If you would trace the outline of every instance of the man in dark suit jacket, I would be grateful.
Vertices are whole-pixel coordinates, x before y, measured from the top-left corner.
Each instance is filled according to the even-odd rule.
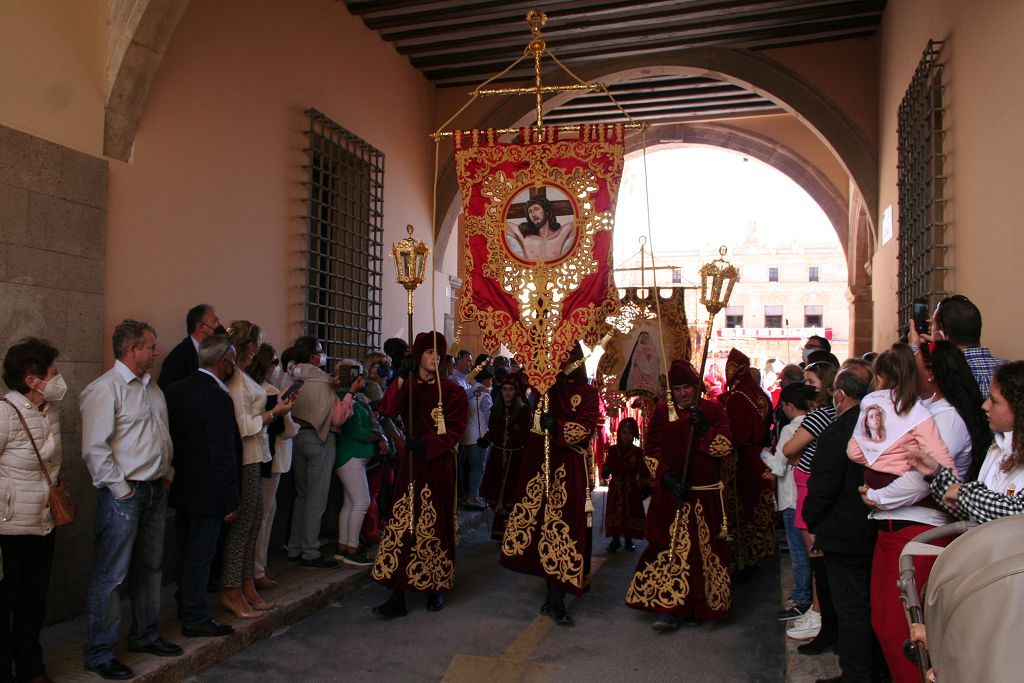
[[[166,395],[171,437],[174,448],[173,463],[176,475],[170,491],[169,504],[175,508],[179,557],[179,590],[181,602],[182,632],[184,636],[228,635],[233,629],[213,620],[208,610],[206,596],[211,564],[215,554],[222,522],[232,522],[237,516],[240,499],[240,473],[241,443],[231,398],[224,383],[235,371],[236,354],[230,341],[225,335],[213,335],[203,340],[199,347],[199,370],[170,387]]]
[[[847,447],[859,417],[861,400],[871,389],[872,373],[865,365],[856,364],[840,371],[835,380],[834,400],[837,404],[838,418],[819,436],[808,485],[808,494],[803,506],[803,517],[815,539],[814,547],[824,553],[828,582],[838,619],[838,642],[842,675],[826,681],[871,681],[881,665],[881,654],[871,627],[870,600],[870,581],[873,551],[877,532],[873,521],[868,518],[869,509],[862,501],[859,489],[864,480],[864,467],[847,458]]]
[[[163,362],[157,384],[165,393],[170,385],[191,375],[198,369],[198,348],[200,343],[209,336],[222,333],[219,320],[213,307],[207,304],[200,304],[190,309],[187,314],[186,321],[188,336],[170,351]]]

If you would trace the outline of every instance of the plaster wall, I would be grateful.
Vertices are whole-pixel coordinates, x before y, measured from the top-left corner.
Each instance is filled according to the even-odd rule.
[[[1024,279],[1018,264],[1024,241],[1017,224],[1024,209],[1024,195],[1019,190],[1018,166],[1024,147],[1018,124],[1024,117],[1024,93],[1007,77],[1024,71],[1024,55],[1019,48],[1019,36],[1024,27],[1024,4],[1013,0],[980,0],[968,3],[951,0],[890,0],[881,27],[879,131],[880,135],[880,211],[890,204],[897,224],[897,109],[928,39],[947,40],[942,56],[946,66],[946,107],[948,195],[952,198],[948,210],[951,271],[947,275],[947,289],[966,295],[980,307],[985,323],[982,342],[1000,356],[1022,358],[1019,340],[1024,334],[1024,321],[1007,308],[1007,294],[1019,290]],[[897,339],[896,276],[898,225],[894,225],[894,238],[880,248],[873,258],[876,350],[883,348]]]
[[[185,335],[184,313],[192,304],[214,303],[222,320],[248,318],[264,326],[268,340],[282,349],[301,332],[304,232],[305,108],[314,107],[385,154],[384,197],[384,251],[413,223],[421,240],[429,234],[433,150],[427,134],[431,130],[434,88],[397,53],[336,2],[321,0],[284,4],[270,0],[193,2],[181,19],[155,79],[139,127],[131,163],[112,163],[104,336],[124,317],[144,318],[156,326],[165,352]],[[394,283],[390,258],[385,255],[382,337],[405,336],[405,293]],[[422,286],[417,295],[417,328],[428,326],[431,289]]]
[[[103,0],[8,0],[0,4],[0,124],[95,155],[102,151],[106,81],[106,37],[107,3]]]

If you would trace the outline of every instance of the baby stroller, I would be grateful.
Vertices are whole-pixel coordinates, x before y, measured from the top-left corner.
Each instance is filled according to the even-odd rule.
[[[1020,680],[1019,633],[1024,621],[1019,606],[1024,604],[1024,515],[999,519],[982,525],[960,522],[935,528],[919,535],[906,545],[900,556],[900,587],[903,603],[911,622],[926,624],[928,648],[919,643],[911,647],[915,650],[923,681],[927,681],[927,671],[933,667],[937,681],[1001,681]],[[929,577],[923,610],[914,576],[913,558],[925,556],[938,556]],[[957,537],[946,547],[931,545],[931,541],[950,536]]]

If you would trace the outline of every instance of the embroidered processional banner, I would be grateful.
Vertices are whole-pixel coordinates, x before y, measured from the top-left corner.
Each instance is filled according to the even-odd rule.
[[[690,337],[684,305],[684,289],[671,287],[668,296],[663,295],[667,288],[643,288],[629,287],[620,299],[619,313],[608,321],[615,333],[599,363],[597,372],[600,377],[614,377],[613,389],[626,397],[639,396],[655,401],[665,397],[666,381],[663,370],[663,353],[666,365],[679,358],[686,359],[690,357]],[[660,324],[657,316],[660,310]]]
[[[455,163],[464,207],[466,239],[465,262],[467,275],[458,310],[463,320],[476,320],[483,334],[484,347],[493,351],[502,343],[516,354],[531,385],[543,394],[553,385],[561,363],[579,339],[593,346],[608,318],[619,306],[612,276],[612,235],[616,198],[623,165],[624,130],[621,125],[581,126],[578,135],[565,139],[555,127],[522,129],[513,142],[503,142],[494,130],[454,132]]]

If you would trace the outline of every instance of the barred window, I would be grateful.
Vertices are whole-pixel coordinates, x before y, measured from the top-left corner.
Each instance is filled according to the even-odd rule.
[[[945,208],[950,198],[946,187],[944,113],[946,109],[941,56],[943,42],[929,41],[898,110],[898,194],[899,214],[898,285],[899,323],[901,332],[908,330],[914,301],[923,297],[932,306],[947,293],[944,273],[948,270],[947,254],[948,244],[946,233],[948,225]]]
[[[743,327],[744,321],[744,311],[742,306],[729,306],[725,308],[726,328]]]
[[[811,328],[819,328],[823,327],[823,306],[819,305],[804,305],[804,327]]]
[[[766,305],[764,308],[764,318],[765,320],[764,327],[769,328],[782,328],[783,324],[783,319],[784,307],[779,305]]]
[[[317,337],[331,360],[343,357],[362,358],[365,353],[380,347],[381,311],[384,154],[314,109],[308,109],[309,127],[307,131],[308,209],[307,262],[304,333]]]

